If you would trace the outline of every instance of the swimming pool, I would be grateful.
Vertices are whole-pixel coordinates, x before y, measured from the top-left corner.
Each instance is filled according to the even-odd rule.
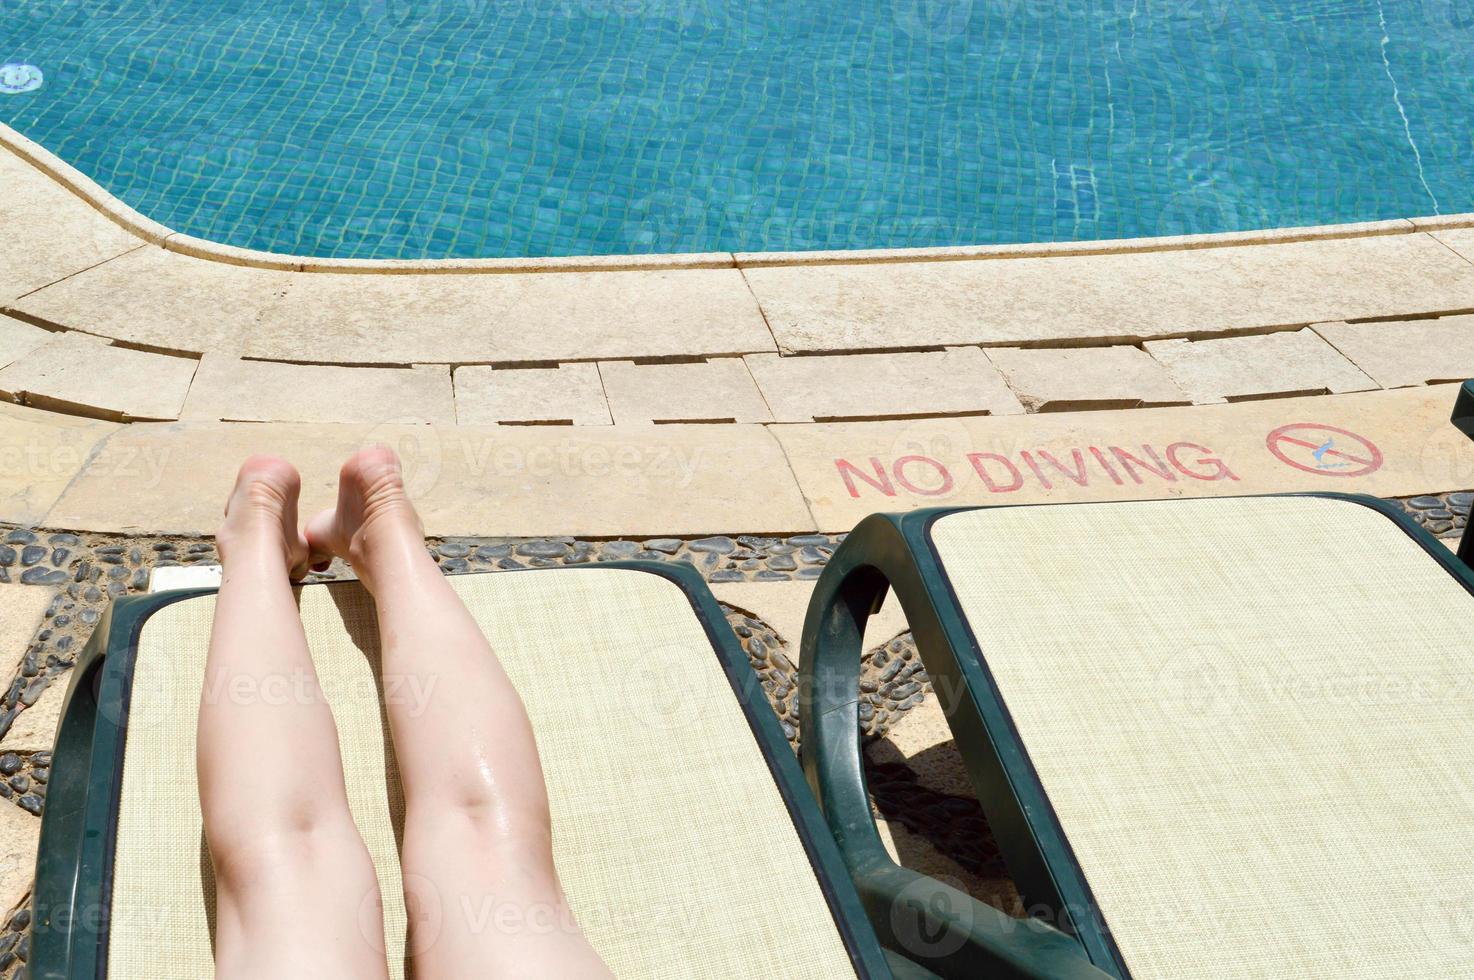
[[[131,0],[7,0],[0,8],[0,64],[34,66],[45,83],[0,98],[0,119],[58,154],[145,215],[192,235],[249,248],[343,258],[420,258],[889,247],[1095,239],[1255,229],[1474,210],[1474,10],[1466,0],[624,0]]]

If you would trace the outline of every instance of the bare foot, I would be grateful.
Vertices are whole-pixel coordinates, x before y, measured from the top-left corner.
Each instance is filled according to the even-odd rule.
[[[302,578],[309,568],[309,548],[307,540],[299,529],[297,512],[301,481],[297,470],[285,460],[267,455],[255,455],[243,462],[225,509],[225,518],[217,534],[217,544],[223,564],[228,566],[239,560],[281,561],[292,578]]]
[[[337,507],[320,512],[308,522],[305,535],[318,565],[335,555],[349,562],[369,590],[374,591],[373,567],[379,557],[407,548],[410,554],[424,551],[423,526],[405,490],[400,462],[394,451],[385,446],[374,446],[359,451],[343,464],[340,473]]]

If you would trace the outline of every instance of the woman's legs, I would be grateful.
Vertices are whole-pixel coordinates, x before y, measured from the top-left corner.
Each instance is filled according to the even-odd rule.
[[[520,699],[479,628],[426,551],[421,524],[404,490],[399,463],[392,451],[382,447],[361,451],[342,467],[337,508],[319,515],[308,526],[307,537],[315,554],[344,556],[376,601],[392,735],[400,763],[407,808],[402,860],[411,919],[410,947],[419,980],[477,977],[604,977],[610,973],[573,922],[554,869],[548,799],[531,727]]]
[[[283,460],[257,455],[242,466],[217,538],[225,575],[217,601],[198,722],[197,761],[201,806],[215,874],[217,903],[216,968],[221,980],[237,977],[364,978],[387,977],[375,869],[349,812],[334,721],[319,689],[288,576],[305,572],[309,549],[297,525],[298,473]]]

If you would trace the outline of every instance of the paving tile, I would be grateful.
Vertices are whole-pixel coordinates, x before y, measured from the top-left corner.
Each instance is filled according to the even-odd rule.
[[[600,362],[599,369],[611,414],[616,424],[637,424],[655,422],[764,422],[773,420],[769,409],[742,358],[718,358],[702,362],[641,365],[628,361]]]
[[[575,425],[609,425],[611,420],[597,366],[593,362],[563,364],[548,369],[497,369],[487,366],[465,366],[457,368],[454,375],[456,415],[460,424],[533,423],[563,423]]]
[[[36,585],[0,584],[0,683],[8,683],[18,672],[30,641],[40,626],[45,611],[57,592],[53,589]]]
[[[0,214],[0,237],[5,241],[0,250],[0,305],[8,304],[23,295],[145,244],[51,178],[0,146],[0,188],[4,189],[4,202]]]
[[[1474,378],[1474,316],[1465,315],[1423,320],[1316,324],[1313,329],[1382,387],[1397,387]]]
[[[1442,385],[1316,397],[1259,400],[1218,405],[910,421],[772,426],[822,531],[846,531],[871,512],[908,510],[923,507],[1147,499],[1283,492],[1338,491],[1390,498],[1474,487],[1474,445],[1447,422],[1459,386]],[[1329,441],[1332,449],[1317,459],[1314,453]]]
[[[1462,228],[1432,228],[1431,233],[1436,239],[1468,261],[1474,264],[1474,227]],[[1415,223],[1425,223],[1432,224],[1437,222],[1438,218],[1428,219],[1418,219]],[[1460,216],[1447,216],[1453,220],[1459,220]]]
[[[452,424],[455,420],[449,368],[443,365],[389,368],[300,365],[244,360],[225,353],[206,353],[200,361],[180,417],[193,420],[339,422],[419,421]]]
[[[157,348],[195,352],[215,350],[272,360],[377,364],[530,362],[744,353],[776,349],[758,308],[737,269],[701,269],[539,273],[393,274],[297,273],[231,265],[147,246],[120,259],[27,296],[16,308],[49,322]]]
[[[991,348],[986,353],[1018,398],[1033,411],[1075,411],[1188,404],[1188,399],[1171,378],[1162,364],[1137,347],[1123,345],[1100,348]]]
[[[65,675],[53,680],[34,703],[17,714],[10,728],[0,742],[0,751],[52,751],[70,676]]]
[[[776,354],[748,355],[745,360],[777,422],[793,422],[967,414],[1016,414],[1024,411],[981,349],[964,347],[931,352],[781,357]]]
[[[6,366],[58,338],[57,333],[36,327],[8,316],[0,315],[0,367]]]
[[[556,427],[209,423],[183,423],[125,426],[102,446],[44,519],[48,527],[182,534],[213,533],[239,464],[252,453],[271,452],[293,461],[303,473],[303,514],[333,504],[338,466],[362,446],[381,442],[395,448],[405,461],[407,484],[431,535],[533,536],[570,534],[602,537],[628,534],[797,533],[812,529],[812,521],[777,443],[765,427],[753,425],[697,425]]]
[[[1197,404],[1273,395],[1337,393],[1370,389],[1378,385],[1311,329],[1250,336],[1197,341],[1171,340],[1145,343],[1146,351],[1164,366],[1179,388]]]
[[[40,819],[28,813],[10,801],[0,800],[0,907],[5,915],[17,907],[30,889],[33,881],[41,823]]]
[[[1057,257],[743,268],[782,351],[848,351],[964,344],[1011,345],[1066,341],[1107,343],[1312,322],[1474,309],[1474,267],[1425,233],[1300,242]]]
[[[71,480],[81,469],[98,443],[120,427],[113,423],[31,409],[0,401],[0,515],[4,520],[29,525],[39,524]]]
[[[191,359],[116,347],[99,338],[70,332],[56,335],[55,339],[0,371],[0,393],[29,405],[123,421],[177,419],[198,362]]]
[[[929,692],[922,702],[905,712],[892,727],[885,739],[873,746],[869,753],[873,760],[884,762],[905,762],[917,775],[922,785],[936,792],[956,797],[976,799],[976,792],[957,752],[946,750],[955,741],[937,696]]]

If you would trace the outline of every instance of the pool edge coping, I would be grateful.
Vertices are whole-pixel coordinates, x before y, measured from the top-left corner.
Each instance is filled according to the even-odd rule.
[[[294,272],[385,275],[408,274],[493,274],[551,272],[597,272],[850,265],[1064,257],[1200,250],[1225,247],[1373,237],[1474,227],[1474,212],[1240,232],[1069,242],[947,246],[919,248],[753,252],[717,252],[637,255],[455,259],[334,259],[266,252],[223,244],[179,232],[142,214],[53,152],[0,121],[0,145],[68,190],[114,223],[142,241],[185,256],[237,266]]]

